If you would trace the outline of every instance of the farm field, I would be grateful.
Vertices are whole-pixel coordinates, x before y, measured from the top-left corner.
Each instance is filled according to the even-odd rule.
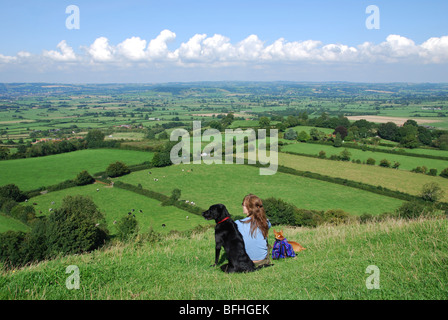
[[[201,208],[207,208],[214,203],[222,203],[226,205],[232,215],[242,216],[241,201],[246,194],[253,193],[262,198],[276,197],[292,203],[300,208],[320,210],[341,209],[352,214],[359,215],[364,213],[377,214],[393,210],[401,205],[402,201],[392,198],[371,193],[366,191],[302,177],[294,176],[278,172],[271,176],[259,176],[259,169],[245,165],[230,164],[224,165],[192,165],[183,164],[162,168],[151,168],[151,174],[146,170],[136,172],[114,179],[135,185],[141,184],[143,188],[160,192],[166,195],[170,195],[172,190],[178,187],[182,192],[182,199],[193,201]]]
[[[399,170],[407,170],[409,171],[419,166],[425,166],[429,169],[434,168],[440,173],[444,169],[448,167],[448,163],[446,160],[442,160],[423,158],[378,152],[368,151],[363,151],[359,149],[353,149],[349,148],[347,149],[351,154],[351,159],[358,159],[365,162],[368,158],[372,158],[376,160],[376,165],[378,165],[382,159],[386,159],[390,161],[392,166],[396,162],[400,163]],[[330,145],[324,145],[308,143],[299,143],[290,144],[283,147],[281,151],[314,155],[318,155],[321,150],[325,151],[327,158],[333,155],[339,155],[344,150],[344,146],[337,148]]]
[[[356,164],[348,162],[319,159],[279,152],[279,164],[291,168],[302,171],[308,171],[330,176],[335,177],[352,180],[375,186],[381,186],[392,190],[396,190],[414,195],[419,195],[424,184],[429,183],[438,183],[444,190],[448,190],[448,180],[438,176],[432,176],[400,170],[362,164]],[[443,194],[443,201],[448,201],[448,193]]]
[[[409,221],[397,220],[338,226],[322,226],[314,229],[280,226],[288,239],[301,243],[307,250],[299,253],[295,258],[274,261],[274,266],[246,274],[224,274],[217,268],[210,268],[214,258],[214,230],[210,229],[187,236],[177,235],[167,236],[157,243],[148,242],[121,244],[101,249],[88,254],[68,256],[36,264],[26,268],[0,273],[0,299],[22,300],[27,299],[51,300],[55,299],[118,300],[125,299],[178,300],[358,300],[402,300],[406,299],[445,300],[447,296],[448,275],[445,262],[448,257],[448,246],[446,235],[448,224],[447,219]],[[67,290],[65,286],[67,275],[65,271],[68,265],[75,265],[79,267],[81,279],[80,290]],[[381,272],[380,290],[367,290],[366,285],[366,268],[371,265],[377,266]],[[274,243],[272,228],[269,234],[269,243]]]
[[[43,186],[53,185],[68,179],[73,179],[83,170],[87,170],[91,175],[101,171],[105,171],[108,165],[117,161],[121,161],[129,165],[141,163],[152,159],[153,153],[139,151],[112,149],[87,149],[66,153],[42,157],[22,159],[18,159],[6,161],[0,161],[0,177],[1,185],[12,183],[16,184],[20,189],[26,191],[36,189]]]
[[[93,184],[85,186],[70,188],[58,191],[52,192],[32,198],[33,202],[38,204],[35,206],[36,212],[42,211],[44,215],[48,214],[50,208],[57,209],[62,203],[62,199],[68,195],[82,195],[91,197],[91,198],[105,216],[109,231],[114,235],[116,231],[114,225],[114,221],[118,221],[130,212],[135,216],[138,222],[141,234],[147,232],[152,229],[158,232],[167,232],[173,230],[183,231],[191,229],[200,224],[206,225],[210,223],[198,215],[192,214],[172,206],[162,206],[159,201],[123,189],[106,186],[102,184]],[[167,227],[161,227],[163,223]]]

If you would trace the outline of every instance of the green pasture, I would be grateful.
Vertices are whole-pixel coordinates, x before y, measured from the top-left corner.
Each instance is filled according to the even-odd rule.
[[[117,161],[121,161],[129,165],[138,164],[152,159],[154,153],[140,151],[113,149],[87,149],[78,151],[42,157],[0,161],[0,185],[4,185],[12,183],[16,184],[20,189],[25,191],[36,189],[42,186],[46,186],[53,185],[68,179],[74,179],[82,170],[86,170],[92,175],[98,172],[105,171],[108,165]]]
[[[416,157],[401,155],[369,151],[363,151],[359,149],[352,149],[348,148],[348,150],[351,154],[351,159],[358,159],[365,162],[368,158],[372,158],[376,160],[376,165],[378,165],[382,159],[386,159],[390,161],[392,166],[395,161],[400,163],[399,170],[411,170],[419,166],[425,166],[429,169],[433,168],[437,169],[439,174],[444,169],[448,167],[448,162],[445,160],[440,160]],[[314,155],[318,155],[321,150],[325,151],[327,158],[333,155],[339,155],[344,150],[344,146],[337,148],[332,146],[308,143],[294,143],[283,147],[281,151]]]
[[[153,168],[149,170],[138,171],[115,179],[135,185],[141,184],[143,188],[160,192],[166,195],[170,195],[172,190],[178,187],[182,192],[182,199],[192,201],[202,208],[208,208],[211,204],[221,203],[225,204],[232,215],[242,215],[241,202],[245,195],[252,193],[262,198],[276,197],[295,204],[299,208],[322,210],[339,209],[358,215],[365,213],[378,214],[392,211],[401,205],[402,201],[361,190],[316,180],[280,173],[268,176],[259,175],[259,169],[245,165],[231,164],[193,165],[182,164],[163,168]]]
[[[1,213],[0,214],[0,233],[2,233],[10,230],[27,232],[29,229],[29,227],[17,220],[5,215]]]
[[[185,211],[172,206],[161,206],[161,202],[123,189],[111,187],[101,184],[94,184],[85,186],[70,188],[58,191],[52,192],[32,198],[30,201],[38,204],[34,206],[37,215],[49,215],[49,208],[55,209],[61,206],[63,198],[68,195],[72,196],[77,195],[89,196],[94,202],[105,216],[108,227],[113,235],[116,231],[113,221],[118,221],[122,218],[128,215],[129,212],[136,217],[140,228],[140,232],[148,232],[150,228],[159,232],[167,232],[171,230],[176,230],[180,231],[189,230],[200,224],[209,224],[206,220],[199,216]],[[165,223],[165,227],[161,226]]]

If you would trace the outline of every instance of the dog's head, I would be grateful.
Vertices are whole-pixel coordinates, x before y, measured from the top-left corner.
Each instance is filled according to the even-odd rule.
[[[217,222],[222,220],[227,217],[231,217],[228,211],[225,206],[226,205],[220,204],[216,204],[211,206],[208,210],[203,212],[202,215],[206,220],[211,220],[213,219],[217,221]]]

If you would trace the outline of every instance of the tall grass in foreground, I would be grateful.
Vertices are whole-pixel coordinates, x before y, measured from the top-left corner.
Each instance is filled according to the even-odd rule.
[[[230,299],[432,299],[448,299],[448,219],[422,219],[411,221],[390,219],[382,222],[357,223],[337,226],[321,226],[316,229],[281,227],[287,239],[301,243],[308,250],[298,253],[297,258],[275,261],[274,266],[246,274],[224,274],[217,268],[210,267],[213,261],[214,249],[214,233],[213,228],[187,234],[175,233],[163,236],[153,235],[152,239],[138,239],[131,243],[121,243],[89,254],[64,257],[25,268],[2,273],[0,280],[0,299]],[[68,265],[78,265],[80,272],[80,290],[68,290],[64,284],[68,276],[65,272]],[[368,265],[376,265],[380,271],[380,289],[366,289],[366,279],[370,276],[365,272]],[[271,229],[269,241],[273,245],[273,233]]]

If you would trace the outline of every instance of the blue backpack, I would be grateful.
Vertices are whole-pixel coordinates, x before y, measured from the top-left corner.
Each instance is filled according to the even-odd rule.
[[[282,240],[275,240],[275,242],[272,251],[272,257],[273,259],[277,259],[289,257],[295,257],[296,255],[291,245],[287,242],[286,238]]]

